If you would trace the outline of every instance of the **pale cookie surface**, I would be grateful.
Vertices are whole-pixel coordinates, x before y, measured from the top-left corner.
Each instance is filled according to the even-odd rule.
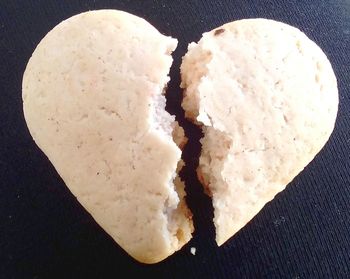
[[[199,177],[213,197],[214,215],[214,222],[216,226],[216,242],[221,245],[246,224],[250,220],[308,164],[326,143],[334,127],[338,105],[338,94],[336,78],[329,61],[320,48],[298,29],[279,22],[263,19],[249,19],[229,23],[208,33],[204,33],[198,44],[190,43],[188,53],[184,56],[181,68],[182,86],[185,90],[183,104],[187,117],[202,125],[205,136],[202,140],[202,150],[198,171]]]
[[[167,75],[172,62],[171,53],[176,47],[177,41],[161,34],[145,20],[124,12],[112,10],[101,10],[79,14],[61,23],[48,33],[36,48],[26,68],[23,81],[23,96],[25,117],[30,131],[35,141],[48,157],[70,190],[107,233],[130,255],[141,262],[152,263],[160,261],[179,249],[190,239],[193,228],[189,212],[183,199],[184,194],[182,182],[176,176],[177,165],[180,160],[181,152],[172,137],[173,128],[176,124],[173,117],[164,111],[165,101],[162,91],[169,79]]]

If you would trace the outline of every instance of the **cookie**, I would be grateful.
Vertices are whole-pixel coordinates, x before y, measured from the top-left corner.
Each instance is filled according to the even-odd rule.
[[[244,226],[307,165],[323,147],[333,131],[338,107],[338,94],[336,78],[329,61],[321,49],[303,33],[298,29],[283,23],[265,19],[247,19],[229,23],[204,34],[198,43],[191,43],[181,65],[182,85],[184,89],[184,97],[182,105],[188,118],[202,127],[204,134],[198,170],[198,176],[213,199],[217,244],[221,245]]]
[[[118,10],[98,10],[80,14],[65,20],[48,33],[38,45],[28,63],[23,78],[23,109],[29,130],[35,142],[50,160],[69,189],[103,229],[129,254],[140,262],[149,263],[159,262],[181,248],[190,239],[193,228],[190,212],[185,204],[183,186],[176,172],[181,156],[181,151],[171,135],[182,133],[173,131],[177,125],[174,118],[165,111],[164,89],[169,79],[168,74],[172,61],[171,53],[176,48],[177,40],[161,34],[145,20],[133,15]]]

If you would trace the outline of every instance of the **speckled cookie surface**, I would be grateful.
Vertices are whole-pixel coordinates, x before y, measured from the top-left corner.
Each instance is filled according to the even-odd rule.
[[[141,262],[152,263],[160,261],[182,247],[190,238],[193,229],[188,210],[183,199],[184,193],[182,184],[176,176],[176,169],[182,153],[172,138],[173,129],[176,125],[174,118],[164,111],[165,101],[163,89],[169,79],[167,75],[172,62],[171,53],[176,47],[177,41],[161,34],[145,20],[124,12],[113,10],[100,10],[77,15],[61,23],[48,33],[35,50],[27,66],[23,81],[23,101],[25,117],[30,131],[35,141],[48,157],[70,190],[105,231],[124,249],[132,256]]]
[[[187,117],[202,126],[205,135],[202,141],[202,150],[198,171],[199,177],[212,195],[215,212],[216,237],[217,243],[221,245],[246,224],[250,220],[308,164],[326,143],[333,129],[337,113],[338,103],[337,82],[330,63],[321,49],[298,29],[279,22],[263,19],[249,19],[229,23],[204,34],[198,43],[191,43],[181,65],[182,86],[185,90],[183,104]]]

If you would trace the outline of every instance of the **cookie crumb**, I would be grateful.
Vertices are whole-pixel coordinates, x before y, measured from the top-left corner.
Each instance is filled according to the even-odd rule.
[[[196,255],[196,248],[195,247],[192,247],[191,246],[190,251],[192,255]]]

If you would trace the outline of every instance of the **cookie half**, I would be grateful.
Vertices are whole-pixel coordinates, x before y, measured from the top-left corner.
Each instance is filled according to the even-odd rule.
[[[129,254],[140,262],[153,263],[161,261],[182,247],[191,237],[193,227],[190,213],[184,201],[183,184],[177,176],[177,168],[182,152],[173,139],[173,132],[179,142],[179,131],[174,118],[165,111],[164,89],[169,79],[168,74],[172,61],[171,53],[176,48],[177,40],[161,34],[145,20],[125,12],[114,10],[99,10],[80,14],[63,21],[47,34],[37,47],[29,61],[23,77],[23,105],[26,122],[33,138],[52,163],[70,190],[101,227]]]
[[[247,19],[229,23],[204,34],[198,43],[191,43],[181,65],[182,85],[184,92],[183,106],[187,117],[202,127],[204,135],[198,170],[198,176],[213,199],[216,240],[219,246],[225,242],[248,222],[310,162],[326,143],[334,127],[338,106],[338,94],[336,78],[329,61],[321,49],[303,33],[298,29],[283,23],[265,19]]]

